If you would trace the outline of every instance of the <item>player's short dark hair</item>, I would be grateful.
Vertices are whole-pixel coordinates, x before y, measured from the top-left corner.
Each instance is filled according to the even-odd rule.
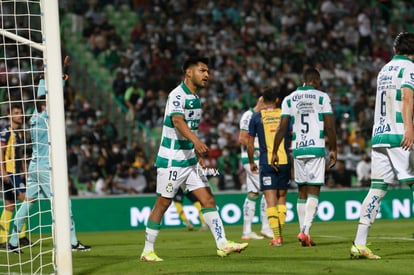
[[[394,43],[395,53],[401,55],[407,55],[414,54],[414,33],[404,32],[400,32],[397,36],[394,41]]]
[[[264,88],[263,93],[263,98],[264,102],[271,103],[269,102],[274,102],[279,96],[280,98],[280,88],[276,86],[270,86],[272,87],[268,87]]]
[[[306,84],[314,80],[320,80],[320,74],[318,70],[312,67],[305,70],[303,74],[303,78]]]
[[[194,56],[190,56],[192,57],[188,57],[184,62],[182,66],[182,71],[185,72],[188,68],[192,66],[196,66],[199,62],[203,63],[207,65],[209,65],[209,59],[208,57]]]

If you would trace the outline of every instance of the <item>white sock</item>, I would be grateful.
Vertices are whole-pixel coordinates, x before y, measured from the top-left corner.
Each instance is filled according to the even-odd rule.
[[[227,241],[223,224],[217,210],[213,208],[209,208],[207,209],[202,209],[203,215],[206,223],[209,227],[218,248],[225,244]]]
[[[365,246],[367,242],[367,239],[370,226],[374,223],[379,210],[381,200],[385,195],[387,191],[379,189],[370,189],[364,200],[362,204],[361,209],[360,217],[356,235],[354,242],[355,245],[360,245]]]
[[[251,224],[255,213],[256,205],[256,198],[254,198],[247,196],[245,199],[243,206],[243,234],[244,236],[252,232]]]
[[[267,214],[266,211],[267,207],[266,200],[264,195],[263,194],[260,203],[260,214],[262,223],[262,227],[261,231],[263,232],[267,232],[271,231],[270,226],[268,222]]]
[[[146,235],[145,244],[143,252],[155,251],[154,250],[154,244],[160,231],[158,230],[151,229],[147,227],[146,230]]]
[[[370,226],[365,224],[358,224],[356,236],[354,242],[355,246],[356,245],[366,246],[367,239]]]
[[[317,212],[318,202],[319,201],[318,196],[310,195],[308,195],[308,196],[305,207],[305,215],[303,223],[303,227],[302,231],[306,234],[309,235],[310,229],[312,225],[315,216]]]
[[[305,213],[306,200],[304,199],[297,199],[297,203],[296,205],[298,218],[299,224],[299,230],[301,231],[303,227],[304,223]]]

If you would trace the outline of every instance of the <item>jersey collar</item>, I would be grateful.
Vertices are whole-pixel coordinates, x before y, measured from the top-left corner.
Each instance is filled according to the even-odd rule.
[[[298,90],[312,90],[316,89],[312,86],[301,86],[296,89]]]
[[[183,89],[186,94],[193,94],[190,90],[185,84],[183,81],[182,81],[180,85],[182,89]]]
[[[412,61],[405,55],[396,55],[391,59],[396,60],[405,60]]]

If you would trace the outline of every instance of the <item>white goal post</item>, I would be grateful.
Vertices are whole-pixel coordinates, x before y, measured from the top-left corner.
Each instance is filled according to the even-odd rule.
[[[65,129],[64,106],[62,79],[62,62],[60,36],[58,0],[15,0],[11,1],[7,0],[1,0],[0,6],[8,4],[24,4],[28,5],[28,14],[15,14],[16,23],[13,30],[7,30],[3,21],[6,17],[5,12],[1,8],[0,13],[2,21],[0,28],[0,41],[11,40],[15,41],[17,50],[21,44],[28,46],[34,51],[41,52],[43,57],[45,85],[47,93],[47,106],[49,117],[49,136],[51,144],[51,176],[53,195],[51,204],[52,212],[52,222],[53,250],[50,254],[50,260],[54,268],[54,274],[72,274],[72,255],[70,239],[70,227],[68,181]],[[21,36],[18,32],[26,32],[31,31],[26,29],[18,30],[18,22],[20,16],[27,16],[27,20],[31,20],[32,14],[30,14],[33,5],[38,5],[38,9],[32,9],[41,13],[35,16],[40,16],[42,41],[33,41],[28,37]],[[7,46],[1,45],[4,50],[3,56],[0,61],[6,62],[7,56]],[[20,268],[22,274],[35,273],[39,271]],[[13,255],[9,251],[4,258],[0,253],[0,258],[9,259],[13,256],[21,258],[19,255]],[[0,266],[4,265],[4,260],[0,260]],[[37,83],[33,83],[33,88],[35,91]],[[6,19],[10,19],[12,15],[8,14]],[[27,230],[30,230],[30,224],[27,224]],[[17,58],[22,58],[24,57],[17,54]],[[5,270],[0,270],[1,275]],[[8,273],[7,270],[3,273]]]

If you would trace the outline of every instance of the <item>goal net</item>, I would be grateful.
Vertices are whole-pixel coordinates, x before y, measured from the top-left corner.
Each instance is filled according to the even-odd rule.
[[[72,263],[69,233],[69,210],[64,115],[63,104],[62,69],[59,28],[58,0],[0,0],[0,48],[0,175],[0,274],[72,274]],[[29,166],[33,153],[40,146],[49,147],[51,198],[36,197],[20,225],[16,216],[17,211],[27,205],[23,203],[25,192],[24,186],[28,179]],[[38,139],[31,137],[41,129],[34,129],[30,122],[31,117],[37,113],[38,89],[40,78],[44,82],[47,116],[46,128],[47,144],[35,144]],[[18,239],[17,246],[12,245],[11,239]],[[21,232],[12,229],[22,227]]]

